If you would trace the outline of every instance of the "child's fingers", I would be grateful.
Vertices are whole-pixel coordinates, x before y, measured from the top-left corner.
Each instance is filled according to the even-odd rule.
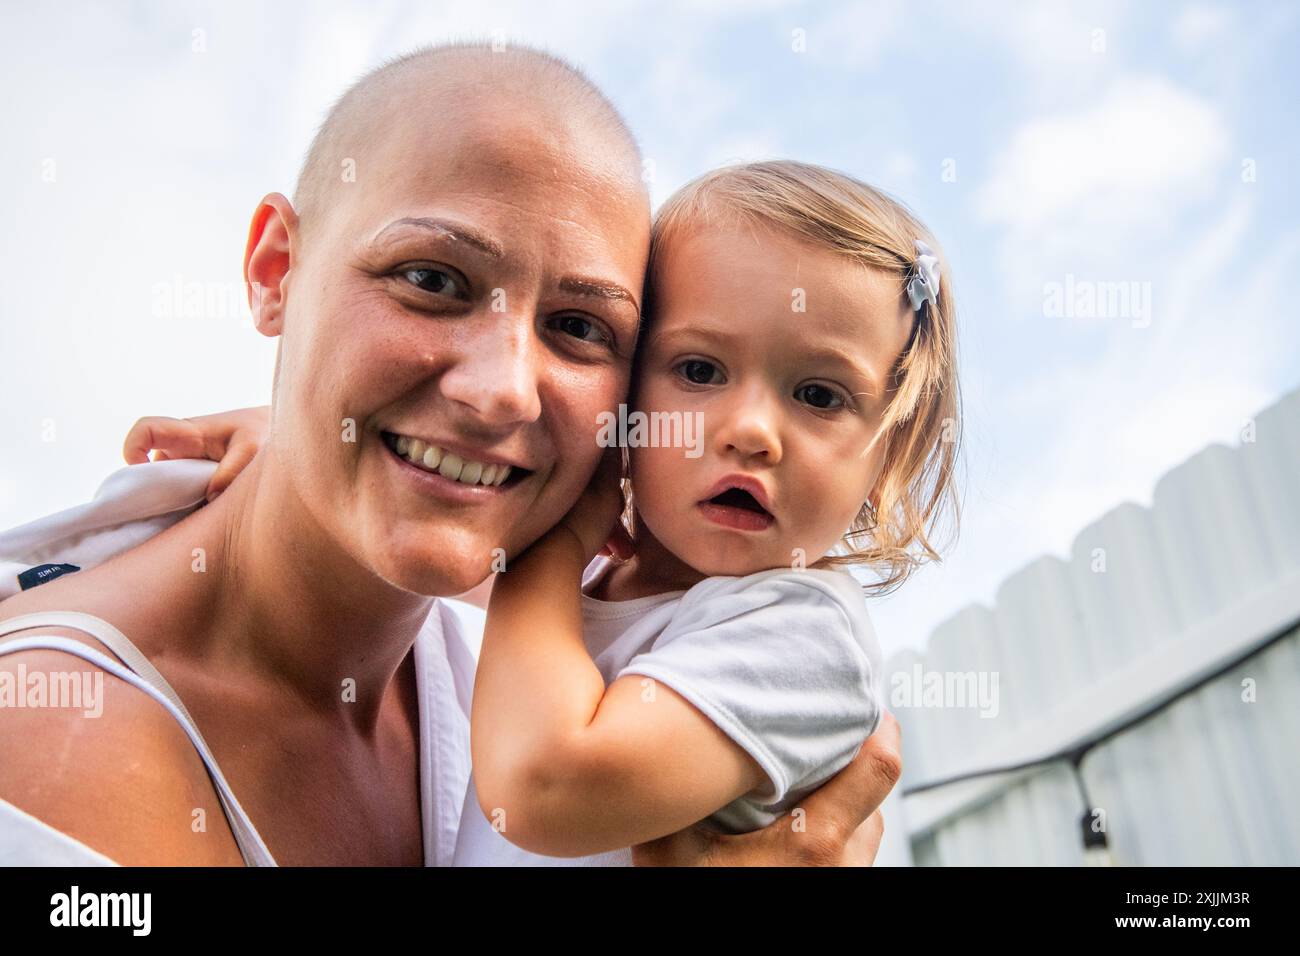
[[[221,460],[218,468],[214,473],[207,488],[206,497],[210,503],[227,488],[258,452],[258,445],[251,443],[239,443],[232,446]]]
[[[617,563],[627,562],[634,554],[634,546],[631,538],[621,521],[616,523],[602,552],[610,557]]]
[[[185,458],[206,458],[203,437],[197,426],[186,420],[157,416],[140,418],[129,431],[123,446],[123,455],[128,464],[138,464],[150,461],[149,452],[154,449],[160,453],[154,460],[162,460],[166,456]]]

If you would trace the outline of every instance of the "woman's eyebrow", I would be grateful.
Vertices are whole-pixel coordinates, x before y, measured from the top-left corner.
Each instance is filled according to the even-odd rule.
[[[616,283],[592,277],[570,275],[560,278],[558,285],[561,290],[570,293],[606,299],[626,301],[639,311],[639,304],[631,292]]]
[[[481,232],[461,223],[427,217],[404,217],[391,223],[376,234],[374,241],[378,242],[384,239],[390,231],[395,231],[409,225],[432,232],[441,237],[472,246],[491,258],[500,260],[506,257],[505,249],[500,243]],[[623,286],[607,280],[585,276],[565,276],[559,282],[559,289],[570,293],[606,299],[625,301],[639,311],[639,304],[635,296]]]
[[[444,238],[470,245],[493,259],[505,259],[505,249],[500,243],[483,233],[461,223],[424,217],[406,217],[392,222],[375,235],[374,241],[380,241],[390,232],[405,226],[412,226],[430,231]]]

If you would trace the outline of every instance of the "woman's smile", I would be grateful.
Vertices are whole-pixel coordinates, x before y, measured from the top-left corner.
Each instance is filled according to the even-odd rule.
[[[408,437],[384,431],[381,435],[387,458],[394,464],[400,475],[421,493],[449,502],[473,504],[500,500],[534,475],[534,471],[509,465],[469,459],[448,450]]]

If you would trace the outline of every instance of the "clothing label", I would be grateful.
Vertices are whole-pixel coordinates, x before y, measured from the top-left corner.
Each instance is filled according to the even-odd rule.
[[[67,573],[79,571],[81,567],[71,564],[45,564],[28,569],[17,576],[21,590],[26,590],[47,582]]]

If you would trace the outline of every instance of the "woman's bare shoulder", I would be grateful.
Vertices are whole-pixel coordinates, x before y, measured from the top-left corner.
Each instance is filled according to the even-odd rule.
[[[51,649],[31,649],[0,655],[0,798],[123,865],[238,864],[242,862],[205,766],[184,730],[166,709],[146,693],[70,652]],[[72,629],[40,627],[0,639],[0,648],[15,639],[42,634],[65,637],[106,654],[106,649],[90,636]],[[5,602],[0,605],[0,620],[14,616]]]

